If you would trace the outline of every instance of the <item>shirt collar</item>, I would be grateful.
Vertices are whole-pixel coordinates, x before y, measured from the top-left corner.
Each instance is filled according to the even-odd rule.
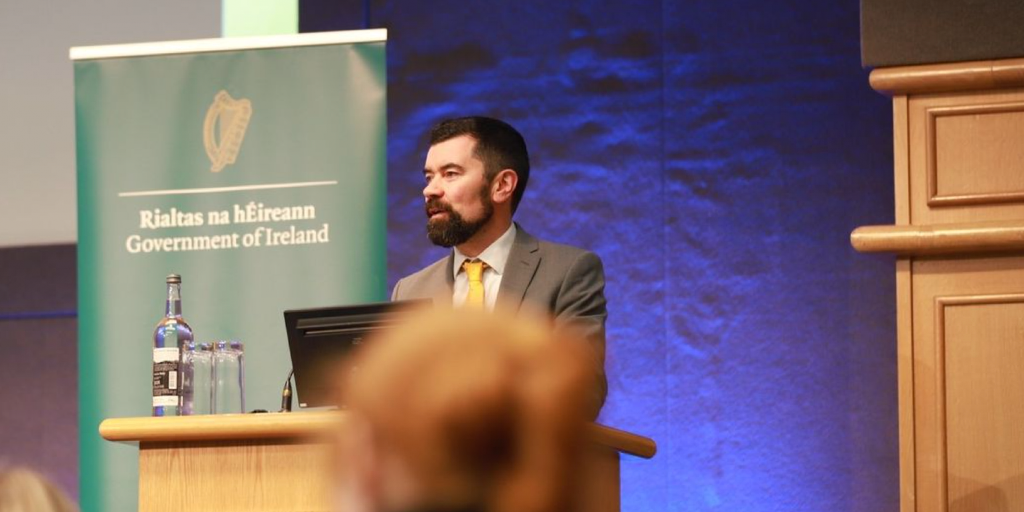
[[[511,223],[509,228],[477,257],[472,259],[476,259],[482,261],[487,264],[488,268],[493,269],[498,275],[502,275],[510,254],[516,235],[516,228],[515,223]],[[454,257],[453,274],[456,278],[462,269],[463,262],[471,259],[463,254],[456,248],[454,248]]]

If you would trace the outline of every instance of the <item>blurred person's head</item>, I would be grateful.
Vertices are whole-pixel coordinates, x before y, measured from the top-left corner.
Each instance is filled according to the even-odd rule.
[[[0,469],[0,512],[77,512],[78,508],[58,487],[41,475],[33,471],[23,468],[11,468],[9,469]]]
[[[479,313],[434,313],[415,317],[372,342],[357,357],[358,374],[345,384],[344,402],[352,412],[343,440],[342,506],[367,512],[475,511],[486,512],[551,512],[567,510],[585,415],[589,375],[581,344],[558,338],[543,324]]]

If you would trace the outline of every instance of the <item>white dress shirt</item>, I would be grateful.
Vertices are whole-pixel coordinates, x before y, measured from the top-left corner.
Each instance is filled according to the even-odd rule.
[[[454,275],[453,298],[453,306],[458,307],[462,306],[466,299],[469,291],[469,280],[462,267],[464,261],[473,259],[481,261],[487,265],[483,272],[482,279],[484,290],[484,303],[487,310],[493,310],[496,301],[502,278],[516,235],[516,224],[512,223],[505,233],[496,240],[475,258],[470,258],[461,253],[458,248],[454,248],[454,262],[452,271]]]

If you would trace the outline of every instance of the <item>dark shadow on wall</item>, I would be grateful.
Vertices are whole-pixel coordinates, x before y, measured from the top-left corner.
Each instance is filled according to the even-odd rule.
[[[76,245],[53,245],[18,248],[0,248],[0,405],[0,464],[28,466],[46,475],[72,496],[78,497],[78,446],[76,276]]]
[[[947,483],[949,494],[961,494],[958,498],[950,500],[948,512],[1017,512],[1024,504],[1024,474],[1017,475],[999,482],[989,484],[959,475],[950,474]]]

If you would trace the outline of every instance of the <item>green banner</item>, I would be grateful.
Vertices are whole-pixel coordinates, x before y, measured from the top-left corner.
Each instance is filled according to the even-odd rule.
[[[182,274],[183,314],[194,330],[196,341],[241,340],[245,345],[247,409],[277,410],[290,363],[282,313],[286,309],[386,300],[385,42],[329,43],[330,36],[289,36],[298,47],[203,49],[189,53],[156,44],[157,55],[122,56],[116,51],[80,52],[74,65],[76,106],[78,205],[80,495],[85,512],[137,509],[137,447],[104,442],[96,429],[104,418],[151,415],[152,330],[163,315],[166,274]]]

